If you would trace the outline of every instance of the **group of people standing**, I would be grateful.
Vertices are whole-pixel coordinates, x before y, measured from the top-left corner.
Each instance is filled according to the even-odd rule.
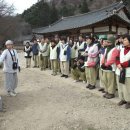
[[[26,67],[30,67],[31,63],[31,57],[33,57],[34,67],[39,67],[42,71],[48,68],[52,69],[52,75],[55,76],[60,72],[62,77],[67,78],[69,77],[70,73],[75,82],[79,82],[80,80],[87,84],[85,88],[92,90],[96,88],[97,79],[100,78],[100,86],[99,91],[104,92],[103,97],[107,99],[114,98],[117,90],[118,90],[118,94],[121,101],[117,104],[120,106],[125,104],[126,109],[130,108],[130,86],[129,88],[130,80],[130,35],[125,35],[116,37],[111,35],[109,36],[99,38],[95,35],[91,36],[84,36],[80,35],[77,39],[62,37],[55,37],[50,40],[47,38],[42,38],[40,41],[34,40],[32,47],[27,43],[24,50],[25,54],[26,62]]]
[[[130,108],[130,50],[130,35],[126,35],[115,37],[111,35],[104,37],[99,38],[95,35],[85,36],[80,35],[77,39],[62,37],[55,37],[50,40],[47,38],[42,38],[40,41],[34,40],[32,46],[28,41],[24,49],[26,61],[26,66],[27,68],[31,67],[31,59],[33,59],[34,64],[33,68],[40,68],[41,71],[45,71],[49,67],[52,71],[52,75],[55,76],[59,73],[61,73],[61,77],[67,78],[71,75],[75,82],[81,81],[86,84],[86,88],[92,90],[96,88],[97,79],[99,78],[100,86],[99,90],[103,93],[103,97],[107,99],[113,99],[117,90],[120,101],[118,104],[120,106],[125,105],[126,109]],[[9,40],[5,42],[6,49],[0,54],[0,64],[3,64],[3,70],[5,74],[5,86],[8,96],[17,96],[17,92],[14,90],[17,88],[18,80],[17,73],[20,69],[17,51],[15,50],[13,45],[13,41]]]

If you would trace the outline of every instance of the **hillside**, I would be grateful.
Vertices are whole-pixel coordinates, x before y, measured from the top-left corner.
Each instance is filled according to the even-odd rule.
[[[23,12],[22,16],[25,20],[27,22],[32,26],[32,28],[42,27],[47,26],[53,23],[62,17],[72,16],[75,15],[89,12],[90,11],[96,10],[107,6],[120,0],[86,0],[42,0],[40,1],[28,9]],[[128,9],[130,9],[130,0],[127,0]]]
[[[90,11],[98,9],[109,5],[115,2],[119,1],[121,0],[86,0],[88,4],[88,9],[89,7]],[[64,1],[69,4],[76,5],[74,6],[80,5],[82,0],[51,0],[55,2],[54,3],[58,6],[61,6],[61,3]],[[125,0],[127,3],[130,8],[130,0]]]
[[[91,10],[95,9],[94,10],[99,8],[104,7],[116,1],[117,0],[106,0],[108,1],[102,0],[86,0],[88,4],[89,9]],[[64,1],[66,1],[66,3],[76,5],[80,5],[82,0],[55,0],[53,1],[57,4],[55,5],[59,5]]]

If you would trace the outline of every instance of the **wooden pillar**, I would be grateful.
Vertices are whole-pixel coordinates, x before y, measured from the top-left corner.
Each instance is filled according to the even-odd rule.
[[[112,31],[112,27],[113,26],[109,25],[109,32],[111,35]]]
[[[116,26],[116,34],[118,34],[118,26]]]
[[[94,27],[92,27],[92,34],[94,34]]]
[[[129,30],[130,28],[128,26],[127,28],[127,32],[129,35]]]

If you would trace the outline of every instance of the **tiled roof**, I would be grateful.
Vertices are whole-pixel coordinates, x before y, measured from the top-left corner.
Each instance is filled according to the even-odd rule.
[[[73,16],[68,17],[64,17],[53,24],[47,27],[36,29],[33,30],[33,33],[44,34],[48,33],[61,31],[66,30],[77,28],[83,27],[85,26],[89,26],[101,21],[102,21],[115,15],[116,16],[127,23],[130,23],[130,20],[128,19],[124,19],[117,13],[113,13],[114,11],[112,10],[116,10],[116,12],[117,12],[126,6],[121,2],[116,2],[118,3],[115,3],[111,5],[101,9],[87,13]]]

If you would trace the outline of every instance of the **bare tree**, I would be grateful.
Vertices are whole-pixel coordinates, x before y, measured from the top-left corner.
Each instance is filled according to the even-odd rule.
[[[22,35],[28,35],[26,34],[31,33],[31,29],[30,25],[25,22],[21,17],[19,14],[19,16],[15,16],[13,15],[14,11],[14,6],[12,5],[7,4],[4,0],[0,0],[0,48],[4,46],[4,42],[9,39],[10,39],[14,40],[17,36],[18,37]]]
[[[4,0],[0,0],[0,17],[8,16],[12,14],[14,11],[14,6],[12,5],[8,5]]]

